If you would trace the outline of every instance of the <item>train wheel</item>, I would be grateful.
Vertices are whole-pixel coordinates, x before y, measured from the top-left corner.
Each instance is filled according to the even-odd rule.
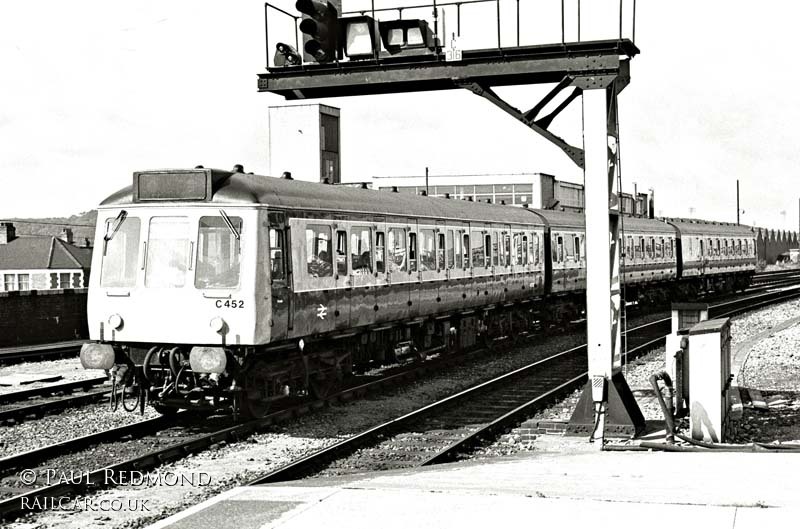
[[[240,402],[242,415],[251,419],[259,419],[265,417],[270,411],[271,403],[268,399],[271,381],[271,371],[267,363],[261,360],[257,360],[247,369],[244,381],[244,386]]]
[[[334,368],[319,372],[309,377],[309,392],[312,397],[319,400],[325,399],[334,393],[338,389],[343,378],[343,373],[340,365],[337,363]]]
[[[265,417],[270,412],[270,402],[259,399],[253,399],[246,396],[241,400],[241,411],[243,416],[250,419],[260,419]]]

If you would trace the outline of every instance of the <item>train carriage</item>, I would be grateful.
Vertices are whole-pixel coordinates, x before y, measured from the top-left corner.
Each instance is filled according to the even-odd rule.
[[[755,271],[756,263],[755,234],[749,226],[693,220],[672,219],[668,222],[678,231],[680,241],[678,259],[679,274],[684,280],[684,286],[688,286],[691,294],[704,290],[739,290],[747,287]]]
[[[510,308],[545,297],[545,222],[528,210],[493,205],[318,184],[200,168],[186,171],[154,171],[134,173],[134,185],[109,197],[100,205],[97,239],[104,251],[96,253],[88,309],[91,340],[81,355],[86,366],[116,370],[122,383],[136,385],[162,408],[213,406],[240,397],[243,410],[258,416],[267,408],[258,404],[296,393],[323,393],[351,369],[395,359],[399,353],[422,354],[471,346],[489,331],[507,334],[530,324],[522,309]]]
[[[84,367],[111,370],[115,381],[164,412],[185,408],[232,408],[256,417],[266,413],[272,401],[292,395],[326,395],[349,371],[439,352],[451,353],[499,338],[516,338],[532,332],[534,325],[558,323],[581,314],[586,285],[585,229],[583,215],[319,184],[226,171],[198,168],[136,172],[132,185],[107,198],[98,209],[98,220],[88,307],[90,338],[80,354]],[[754,266],[754,242],[747,229],[626,218],[626,260],[622,272],[631,291],[675,288],[686,271],[691,282],[699,275],[715,287],[746,284]],[[710,240],[713,251],[696,257],[692,250],[695,239],[700,249]],[[689,245],[681,245],[682,232]]]

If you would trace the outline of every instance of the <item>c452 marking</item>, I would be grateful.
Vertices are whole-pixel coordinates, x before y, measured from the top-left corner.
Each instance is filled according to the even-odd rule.
[[[244,308],[244,300],[216,300],[215,305],[218,308],[225,308],[240,309]]]

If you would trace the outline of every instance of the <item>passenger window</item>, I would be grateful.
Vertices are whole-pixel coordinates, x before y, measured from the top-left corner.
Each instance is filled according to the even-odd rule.
[[[465,231],[463,238],[464,244],[462,249],[464,260],[464,269],[469,268],[469,258],[470,254],[469,241],[469,232]]]
[[[417,234],[412,231],[409,235],[409,272],[415,272],[418,270],[417,265]]]
[[[446,248],[445,243],[445,233],[441,232],[442,233],[437,233],[437,250],[436,248],[437,255],[436,266],[437,270],[441,270],[445,269],[445,252]]]
[[[511,242],[511,238],[510,234],[503,234],[504,247],[504,251],[506,263],[507,266],[510,266],[512,263]]]
[[[447,236],[446,244],[447,264],[447,269],[452,269],[455,265],[455,256],[454,243],[455,239],[453,230],[449,229],[446,234]]]
[[[532,256],[529,252],[528,236],[524,233],[522,236],[522,251],[521,260],[520,264],[532,264],[533,261]]]
[[[454,248],[455,262],[455,267],[459,269],[464,268],[463,252],[462,245],[463,239],[461,230],[456,230],[454,237],[455,244]]]
[[[385,232],[376,232],[375,251],[375,260],[376,272],[383,273],[386,271],[385,264]]]
[[[322,225],[308,225],[306,228],[306,251],[307,271],[310,277],[328,277],[332,276],[331,241],[330,227]]]
[[[499,258],[500,251],[499,253],[498,235],[496,231],[491,234],[491,249],[492,261],[494,266],[498,266],[500,261],[499,262],[500,256]]]
[[[355,226],[351,229],[350,244],[351,268],[354,274],[365,274],[372,273],[371,236],[371,228],[362,226]]]
[[[485,257],[485,267],[491,267],[491,255],[490,251],[492,244],[491,238],[491,234],[487,233],[484,237]]]
[[[435,232],[431,229],[424,229],[420,231],[420,235],[419,262],[420,271],[425,271],[436,270],[435,237]]]
[[[342,275],[347,275],[347,232],[343,230],[337,231],[336,258],[337,274]]]
[[[269,228],[270,259],[271,269],[271,277],[272,281],[285,279],[284,251],[283,232],[275,228]]]
[[[564,248],[563,239],[562,235],[557,237],[556,252],[556,259],[559,263],[564,261]]]
[[[405,230],[396,228],[390,228],[388,234],[388,254],[389,268],[390,272],[397,272],[406,271],[407,267],[406,260],[406,241]]]
[[[538,265],[539,264],[540,256],[540,251],[539,238],[538,234],[534,233],[533,236],[533,240],[534,264]]]
[[[660,238],[656,241],[655,256],[658,260],[659,259],[663,257],[663,249],[664,239]]]
[[[472,267],[483,267],[485,262],[485,254],[483,244],[483,238],[481,232],[477,231],[472,231]]]
[[[574,250],[575,261],[580,263],[581,257],[580,239],[578,236],[574,236],[573,240]]]

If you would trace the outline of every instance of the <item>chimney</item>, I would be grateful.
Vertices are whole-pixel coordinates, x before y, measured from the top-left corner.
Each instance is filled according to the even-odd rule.
[[[92,248],[92,241],[88,238],[85,237],[83,240],[83,247],[86,248]]]
[[[7,222],[0,222],[0,244],[7,244],[15,238],[15,229],[13,223]]]
[[[59,238],[60,239],[65,242],[69,244],[73,244],[73,234],[71,229],[69,228],[63,228]]]

